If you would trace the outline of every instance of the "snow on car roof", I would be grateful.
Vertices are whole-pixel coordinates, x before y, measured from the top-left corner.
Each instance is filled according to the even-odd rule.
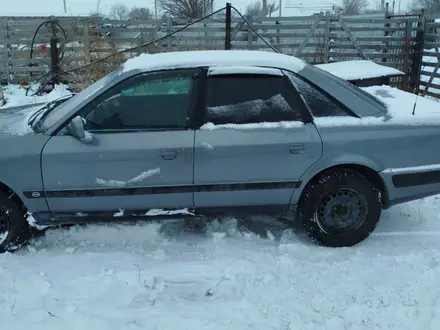
[[[345,80],[353,80],[364,79],[387,76],[398,75],[404,75],[404,73],[394,68],[389,67],[377,64],[371,61],[365,60],[353,60],[351,61],[344,61],[340,62],[315,65],[317,67]]]
[[[225,66],[229,65],[238,66],[261,66],[276,67],[296,72],[301,71],[306,64],[304,61],[295,57],[273,52],[263,51],[231,50],[209,50],[207,51],[187,51],[151,54],[142,54],[125,62],[123,66],[123,72],[134,70],[151,71],[151,70],[181,68],[199,66]]]

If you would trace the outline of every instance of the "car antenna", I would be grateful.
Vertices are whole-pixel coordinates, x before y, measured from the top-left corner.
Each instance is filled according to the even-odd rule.
[[[416,99],[415,100],[413,108],[412,115],[415,115],[415,112],[417,104],[418,99],[420,92],[420,91],[421,90],[417,89]],[[425,66],[423,66],[421,70],[424,70]]]
[[[419,95],[419,92],[418,94],[417,92],[416,97],[413,108],[412,115],[415,115],[415,112],[416,108]]]

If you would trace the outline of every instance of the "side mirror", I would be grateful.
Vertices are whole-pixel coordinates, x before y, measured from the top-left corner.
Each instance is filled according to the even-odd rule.
[[[84,122],[82,118],[78,116],[72,119],[72,120],[67,127],[67,132],[74,137],[80,140],[82,140],[85,138],[86,134],[84,126]]]

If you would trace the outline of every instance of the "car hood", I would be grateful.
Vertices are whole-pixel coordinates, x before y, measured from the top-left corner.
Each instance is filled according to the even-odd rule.
[[[39,105],[37,106],[32,106],[7,108],[0,109],[0,133],[4,134],[21,135],[27,135],[35,133],[28,124],[28,119],[38,110],[44,105]]]

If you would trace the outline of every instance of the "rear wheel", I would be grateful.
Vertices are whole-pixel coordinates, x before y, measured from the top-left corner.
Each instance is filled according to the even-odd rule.
[[[0,192],[0,253],[11,251],[18,249],[21,245],[27,241],[30,235],[30,227],[26,219],[24,209],[19,201],[12,197],[12,198],[7,194]]]
[[[365,177],[357,172],[337,170],[325,173],[317,180],[309,185],[303,193],[299,208],[299,217],[303,230],[310,239],[326,246],[335,247],[352,246],[366,239],[375,228],[380,218],[382,207],[379,190]]]

